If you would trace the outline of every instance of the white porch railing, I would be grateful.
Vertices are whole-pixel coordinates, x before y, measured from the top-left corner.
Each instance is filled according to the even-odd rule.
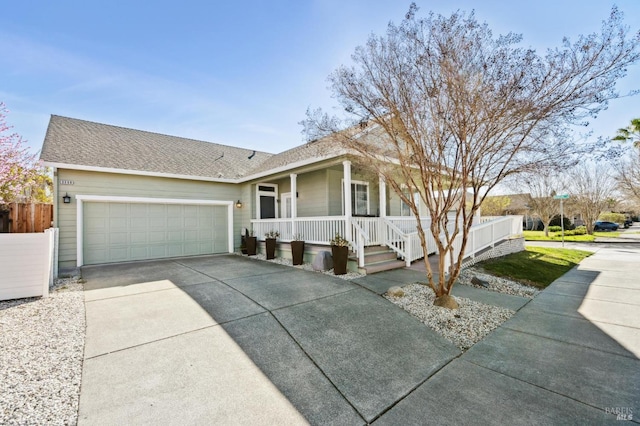
[[[350,243],[352,249],[358,257],[359,266],[364,267],[364,250],[367,245],[386,245],[398,254],[408,264],[425,256],[417,231],[417,220],[412,217],[393,217],[371,218],[336,216],[326,216],[324,217],[312,217],[251,220],[253,230],[258,239],[263,240],[266,232],[273,231],[280,232],[280,241],[287,242],[292,241],[295,235],[300,235],[307,243],[328,245],[337,232],[344,237],[347,223],[350,227]],[[471,227],[464,257],[473,257],[479,252],[510,236],[522,234],[522,216],[493,217],[488,221],[483,218],[480,223]],[[436,240],[430,233],[430,218],[424,216],[421,220],[427,242],[428,255],[437,252]],[[455,259],[461,247],[462,239],[459,235],[454,242]],[[449,257],[444,262],[447,269],[451,266]],[[450,223],[451,231],[455,224]]]
[[[334,237],[337,232],[344,237],[346,218],[343,216],[326,216],[324,217],[305,217],[292,219],[288,218],[251,220],[255,236],[260,240],[264,240],[264,235],[270,231],[277,231],[280,235],[279,239],[284,242],[288,242],[293,240],[295,235],[300,235],[306,242],[316,244],[328,244],[330,239]]]
[[[481,224],[472,226],[469,233],[465,250],[464,258],[474,258],[477,253],[489,247],[494,247],[495,243],[515,235],[520,235],[523,233],[522,228],[522,216],[500,216],[488,221],[481,221]],[[462,243],[462,235],[458,235],[454,241],[453,246],[454,259],[457,259]],[[445,259],[445,271],[451,267],[451,261],[448,255]]]
[[[352,241],[350,241],[352,247],[356,254],[358,258],[358,263],[359,267],[365,267],[364,256],[364,249],[367,244],[368,246],[369,238],[368,233],[360,225],[361,222],[352,218],[350,222],[351,228],[351,233]]]

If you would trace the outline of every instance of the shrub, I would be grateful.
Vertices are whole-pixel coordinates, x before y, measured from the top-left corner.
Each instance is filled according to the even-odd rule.
[[[561,232],[562,230],[561,226],[549,226],[549,231],[552,232]]]
[[[572,224],[570,219],[565,216],[563,221],[562,222],[564,222],[564,229],[566,230],[570,230],[574,229],[574,225]],[[550,226],[554,226],[561,227],[561,217],[560,215],[556,215],[550,222]]]
[[[586,227],[584,226],[579,226],[572,230],[565,231],[565,235],[567,236],[580,235],[585,235],[587,234]]]

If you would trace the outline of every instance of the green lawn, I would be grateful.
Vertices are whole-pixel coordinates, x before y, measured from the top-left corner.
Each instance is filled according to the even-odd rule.
[[[590,256],[592,252],[570,249],[534,247],[527,247],[526,250],[499,258],[487,260],[478,265],[491,274],[511,279],[540,288],[544,288],[575,266],[584,258]]]
[[[602,237],[615,238],[620,236],[620,232],[594,232],[594,235],[575,235],[571,236],[565,235],[564,240],[570,242],[593,242],[596,237]],[[524,231],[524,236],[526,241],[561,241],[562,239],[561,232],[549,232],[549,237],[544,236],[544,231]]]

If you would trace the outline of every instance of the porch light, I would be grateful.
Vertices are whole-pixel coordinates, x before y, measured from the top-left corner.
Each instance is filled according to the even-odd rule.
[[[65,195],[61,198],[63,199],[63,203],[67,204],[71,203],[71,197],[67,194],[69,193],[65,193]]]
[[[243,205],[241,201],[239,199],[235,204],[236,207],[238,208],[242,208]]]

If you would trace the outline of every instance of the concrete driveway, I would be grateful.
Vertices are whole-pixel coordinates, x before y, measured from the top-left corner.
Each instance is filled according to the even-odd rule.
[[[640,248],[602,248],[530,301],[458,285],[458,295],[517,310],[515,316],[464,354],[421,323],[378,295],[389,286],[422,279],[421,274],[406,269],[378,274],[350,282],[328,276],[230,255],[82,268],[85,285],[87,332],[79,415],[80,424],[369,424],[604,424],[631,417],[637,424],[640,413],[640,281],[637,276]]]
[[[79,422],[83,424],[305,424],[365,424],[374,420],[461,353],[457,348],[389,302],[363,287],[334,277],[232,255],[222,255],[84,268],[87,328]]]

